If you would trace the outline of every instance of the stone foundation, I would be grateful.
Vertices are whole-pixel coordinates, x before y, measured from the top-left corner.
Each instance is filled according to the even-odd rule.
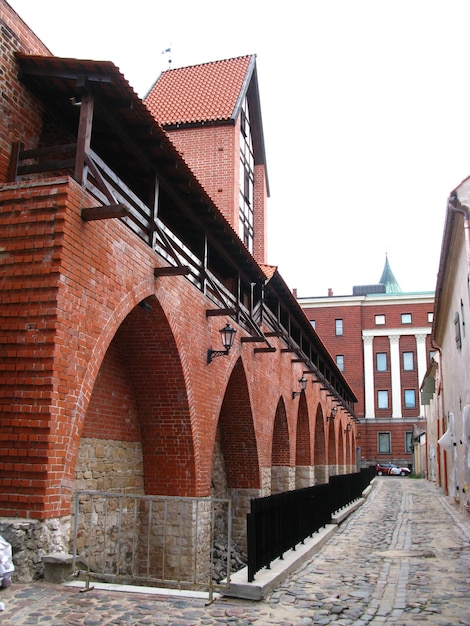
[[[65,554],[71,552],[71,518],[67,517],[44,520],[36,520],[12,518],[0,518],[0,534],[12,547],[13,562],[15,569],[12,578],[13,582],[19,582],[26,583],[43,577],[45,569],[44,562],[44,556],[53,553],[61,553]]]

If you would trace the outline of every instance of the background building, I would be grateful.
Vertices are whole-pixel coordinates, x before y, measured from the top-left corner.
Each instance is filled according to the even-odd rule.
[[[374,464],[379,461],[389,461],[410,466],[413,459],[413,425],[423,420],[424,414],[420,401],[419,389],[433,353],[430,338],[433,317],[434,293],[402,293],[387,258],[379,283],[354,287],[352,295],[334,296],[331,290],[327,297],[303,297],[298,300],[305,313],[346,378],[357,396],[356,414],[360,421],[357,444],[360,448],[362,465]]]

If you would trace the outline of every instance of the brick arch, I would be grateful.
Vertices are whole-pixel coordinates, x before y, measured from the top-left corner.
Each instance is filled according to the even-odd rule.
[[[224,460],[227,484],[227,488],[246,489],[260,489],[261,483],[258,454],[255,431],[246,375],[241,359],[238,359],[229,378],[222,403],[219,418],[220,443]]]
[[[312,464],[311,453],[311,443],[309,419],[307,404],[305,394],[302,394],[300,398],[297,420],[296,439],[296,466],[309,466]]]
[[[314,451],[314,461],[315,465],[326,465],[327,461],[326,448],[325,432],[324,427],[324,417],[322,407],[320,403],[317,406],[315,421],[315,428]]]
[[[329,472],[330,475],[334,475],[336,472],[336,467],[337,462],[336,455],[336,442],[334,420],[328,420],[328,463],[330,467]]]
[[[290,457],[289,434],[287,417],[285,405],[283,398],[280,398],[276,409],[273,432],[272,445],[272,466],[290,466]]]
[[[122,361],[130,380],[134,394],[142,445],[145,493],[149,494],[195,496],[195,468],[194,449],[189,406],[180,357],[174,337],[164,312],[154,296],[146,301],[152,307],[148,311],[137,305],[126,317],[116,332],[114,343],[118,344]]]
[[[344,473],[345,458],[344,443],[344,438],[343,434],[344,426],[341,421],[339,425],[338,444],[337,448],[338,452],[338,464],[341,473]]]

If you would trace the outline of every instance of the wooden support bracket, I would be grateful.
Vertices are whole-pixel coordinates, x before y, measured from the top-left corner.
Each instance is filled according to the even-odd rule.
[[[92,221],[124,217],[128,215],[128,208],[123,204],[116,204],[112,205],[106,205],[81,209],[81,218],[85,221]]]
[[[242,337],[241,340],[242,343],[261,343],[265,342],[265,338],[257,336],[252,336],[248,337]]]
[[[227,308],[225,309],[210,309],[206,310],[206,317],[215,316],[220,316],[227,315],[231,316],[236,314],[236,309],[232,308]]]
[[[162,267],[154,268],[154,277],[157,278],[164,276],[168,276],[189,275],[191,270],[189,266],[170,266],[166,267]]]

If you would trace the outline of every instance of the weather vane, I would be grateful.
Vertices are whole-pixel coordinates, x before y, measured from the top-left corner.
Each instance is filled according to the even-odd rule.
[[[171,47],[167,48],[168,49],[163,50],[161,54],[164,55],[168,54],[168,69],[171,69],[171,65],[172,61],[171,56]]]

